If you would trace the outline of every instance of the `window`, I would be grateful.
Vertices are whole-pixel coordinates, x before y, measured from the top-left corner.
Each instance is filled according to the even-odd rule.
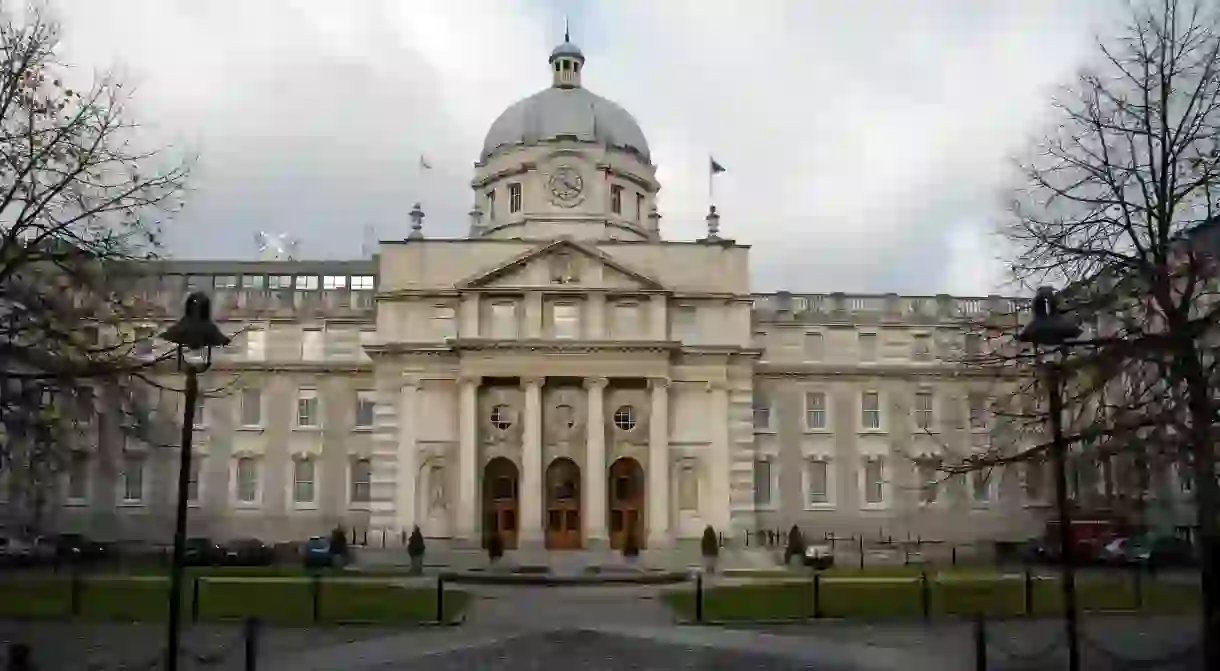
[[[247,427],[257,427],[262,425],[261,407],[262,403],[261,390],[252,388],[247,388],[242,390],[240,400],[240,413],[241,425]]]
[[[917,428],[926,431],[931,431],[934,427],[934,400],[932,392],[918,392],[915,396],[915,423]]]
[[[639,305],[632,301],[617,303],[614,307],[614,319],[613,326],[615,334],[621,337],[631,337],[639,335]]]
[[[241,278],[241,285],[243,289],[256,290],[262,290],[266,285],[266,277],[259,275],[246,275]]]
[[[261,329],[251,329],[245,333],[246,339],[246,358],[250,360],[263,360],[266,348],[266,331]]]
[[[293,285],[293,277],[289,275],[274,275],[269,277],[269,288],[273,290],[290,289]]]
[[[858,335],[859,360],[863,362],[875,362],[877,358],[877,335],[870,333],[862,333]]]
[[[500,302],[491,304],[491,330],[490,337],[498,339],[513,339],[517,338],[516,309],[515,303],[509,302]]]
[[[351,463],[351,501],[355,503],[365,503],[371,501],[371,461],[367,459],[360,459]]]
[[[772,504],[773,497],[772,484],[772,465],[770,461],[766,459],[759,459],[754,462],[753,477],[754,475],[754,501],[756,506],[768,506]]]
[[[866,457],[864,461],[863,478],[864,500],[865,504],[876,505],[884,502],[884,460],[880,457]]]
[[[488,220],[494,222],[496,219],[496,192],[493,190],[487,192],[486,196],[487,198],[487,204]]]
[[[629,431],[635,428],[636,424],[636,419],[634,416],[634,410],[632,406],[621,406],[615,412],[613,416],[613,422],[616,427],[623,431]]]
[[[432,331],[434,336],[439,339],[446,339],[456,337],[456,312],[454,308],[449,306],[438,305],[433,307],[432,322]]]
[[[823,392],[806,392],[805,397],[806,423],[806,429],[817,430],[826,429],[826,394]]]
[[[753,425],[756,430],[769,430],[771,427],[771,399],[767,394],[761,391],[755,391],[753,398]]]
[[[351,277],[351,290],[367,291],[375,289],[375,277],[371,275],[360,275]]]
[[[354,422],[355,427],[364,429],[373,427],[375,404],[375,392],[371,390],[358,390],[356,394],[355,421]]]
[[[154,353],[154,342],[155,332],[153,328],[141,327],[134,330],[134,353],[136,357],[145,359],[152,358]]]
[[[1045,463],[1040,460],[1035,459],[1026,462],[1023,466],[1025,496],[1027,500],[1033,502],[1042,501],[1044,497]]]
[[[829,504],[829,496],[828,461],[815,459],[807,462],[806,467],[806,475],[807,503],[811,505]]]
[[[819,332],[811,332],[805,334],[803,344],[803,351],[805,360],[810,361],[820,361],[823,357],[823,349],[824,343],[823,338],[823,334]]]
[[[927,361],[931,360],[932,347],[931,336],[928,334],[916,334],[913,338],[913,345],[912,358],[917,361]]]
[[[315,461],[311,459],[294,459],[293,464],[293,503],[313,503],[315,499]]]
[[[301,356],[304,361],[321,361],[324,357],[323,331],[320,329],[306,329],[302,331],[301,350]]]
[[[237,501],[244,503],[252,503],[257,501],[259,490],[259,465],[256,459],[249,457],[238,458],[236,463],[235,494]]]
[[[299,290],[313,291],[317,290],[319,286],[318,277],[310,275],[296,276],[296,289]]]
[[[991,475],[992,477],[991,467],[984,467],[979,470],[971,471],[970,476],[973,499],[975,503],[986,503],[990,501],[992,497]]]
[[[645,196],[640,193],[636,193],[635,214],[635,219],[637,222],[642,221],[644,210]]]
[[[124,456],[121,474],[122,497],[124,502],[133,503],[142,502],[144,497],[144,471],[146,460],[145,455],[129,454]]]
[[[673,324],[673,338],[680,341],[687,342],[695,340],[697,335],[697,312],[695,306],[683,305],[679,305],[674,308]]]
[[[967,356],[980,356],[982,349],[982,339],[980,334],[971,333],[964,336],[964,351]]]
[[[319,401],[316,389],[299,389],[297,399],[296,426],[304,428],[317,428],[319,420]]]
[[[522,187],[520,183],[511,183],[508,187],[509,191],[510,213],[518,213],[522,208]]]
[[[876,430],[881,428],[880,396],[878,392],[866,392],[862,394],[861,404],[862,414],[862,428]]]
[[[334,290],[347,288],[347,276],[331,276],[324,276],[322,286],[324,290]]]
[[[238,281],[236,276],[221,275],[214,278],[214,287],[217,289],[235,289],[238,285]]]
[[[920,459],[917,468],[921,486],[920,499],[921,503],[927,504],[936,503],[938,496],[939,480],[939,475],[938,470],[940,466],[940,459],[930,458]]]
[[[68,472],[67,497],[68,501],[85,501],[88,497],[89,471],[89,457],[87,453],[74,451],[71,455]]]
[[[501,431],[507,431],[513,424],[510,407],[504,404],[498,404],[493,407],[490,416],[490,421],[493,427]]]
[[[204,457],[198,454],[192,454],[192,459],[190,463],[190,468],[188,472],[187,493],[187,499],[189,503],[198,503],[200,499],[200,477],[203,470],[202,465]]]
[[[555,338],[572,339],[578,337],[579,327],[579,313],[576,305],[571,303],[558,303],[553,306],[553,330]]]
[[[968,400],[968,407],[969,425],[971,429],[986,429],[988,424],[987,419],[986,398],[980,394],[969,394],[967,398]]]
[[[622,214],[622,200],[623,190],[621,186],[617,185],[611,185],[611,211],[615,214]]]

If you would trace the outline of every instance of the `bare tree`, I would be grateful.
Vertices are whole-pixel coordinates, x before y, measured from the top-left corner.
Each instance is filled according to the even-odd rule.
[[[179,208],[189,162],[168,157],[163,150],[142,148],[148,139],[129,118],[122,83],[102,74],[85,90],[74,89],[67,81],[71,71],[56,58],[61,28],[46,8],[34,7],[21,12],[0,8],[0,414],[0,471],[9,470],[39,509],[52,480],[67,458],[66,451],[96,438],[98,431],[89,429],[94,414],[120,418],[118,425],[151,437],[142,407],[146,372],[159,360],[149,332],[132,332],[134,284],[140,262],[157,256],[162,221]]]
[[[1063,287],[1065,305],[1093,326],[1065,359],[1068,403],[1075,417],[1073,441],[1101,455],[1126,455],[1147,469],[1152,462],[1177,463],[1192,472],[1198,541],[1203,565],[1205,652],[1210,668],[1220,667],[1220,580],[1217,551],[1217,491],[1214,440],[1217,406],[1210,389],[1216,378],[1213,353],[1217,334],[1216,261],[1220,229],[1220,36],[1214,7],[1185,0],[1153,0],[1135,8],[1122,35],[1100,43],[1099,58],[1054,105],[1057,124],[1022,167],[1025,180],[1003,232],[1012,247],[1011,268],[1016,279],[1028,286],[1047,284]]]

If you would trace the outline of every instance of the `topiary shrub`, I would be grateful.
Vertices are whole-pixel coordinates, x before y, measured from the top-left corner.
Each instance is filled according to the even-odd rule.
[[[714,559],[718,557],[719,549],[719,541],[716,533],[714,529],[711,525],[707,525],[703,533],[701,541],[701,548],[702,556],[706,559]]]
[[[805,542],[798,526],[793,524],[788,534],[787,546],[784,556],[784,560],[785,566],[791,562],[793,557],[803,557],[805,550]]]
[[[348,539],[345,531],[341,525],[335,527],[330,534],[329,543],[331,555],[346,560],[349,553],[349,548]]]

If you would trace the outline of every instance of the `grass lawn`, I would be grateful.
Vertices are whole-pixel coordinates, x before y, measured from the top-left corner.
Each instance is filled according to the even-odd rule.
[[[704,590],[704,618],[710,620],[797,619],[813,616],[814,611],[812,581],[798,583],[766,583],[708,588]],[[852,583],[827,580],[820,585],[818,599],[821,616],[869,619],[922,617],[921,587],[918,581],[883,583]],[[994,617],[1025,615],[1024,580],[998,580],[982,577],[976,580],[960,578],[948,583],[930,583],[930,611],[932,616],[968,616],[980,613]],[[1117,579],[1086,579],[1077,581],[1078,603],[1082,611],[1130,610],[1136,608],[1137,601],[1132,581]],[[1197,588],[1146,581],[1143,585],[1141,611],[1158,614],[1193,612],[1199,605]],[[1034,582],[1033,615],[1053,615],[1061,612],[1062,599],[1058,580],[1041,580]],[[695,614],[694,593],[686,590],[671,592],[664,597],[668,605],[684,618],[693,619]]]
[[[239,619],[256,615],[269,624],[306,625],[314,623],[311,584],[307,582],[229,582],[204,580],[200,582],[198,611],[200,620]],[[320,593],[318,623],[360,622],[394,624],[436,620],[436,593],[434,589],[408,589],[391,585],[322,581]],[[165,619],[168,611],[167,582],[159,580],[85,579],[80,598],[80,618],[91,620],[152,621]],[[49,617],[56,618],[69,617],[71,612],[71,582],[62,576],[0,580],[0,617],[25,618]],[[465,607],[468,594],[459,591],[445,590],[445,618],[450,619]],[[187,581],[183,597],[183,617],[189,620],[192,607],[191,582]]]
[[[265,566],[217,566],[185,567],[186,576],[252,576],[299,577],[319,573],[325,576],[329,575],[389,577],[407,576],[409,572],[408,568],[390,566],[356,570],[346,570],[339,568],[306,568],[299,563]],[[104,566],[88,569],[90,573],[101,575],[168,576],[170,571],[168,566],[155,564],[147,565],[126,565]]]

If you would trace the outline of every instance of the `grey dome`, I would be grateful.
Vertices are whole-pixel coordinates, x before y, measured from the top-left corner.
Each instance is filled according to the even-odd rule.
[[[549,61],[552,62],[557,58],[566,56],[584,60],[583,54],[578,46],[569,41],[565,41],[554,49],[551,54]]]
[[[566,88],[552,87],[541,91],[510,106],[492,124],[483,144],[482,156],[484,160],[501,146],[530,145],[562,136],[573,136],[579,140],[605,144],[612,147],[637,151],[645,161],[650,161],[650,152],[644,135],[635,119],[620,106],[581,87]]]

